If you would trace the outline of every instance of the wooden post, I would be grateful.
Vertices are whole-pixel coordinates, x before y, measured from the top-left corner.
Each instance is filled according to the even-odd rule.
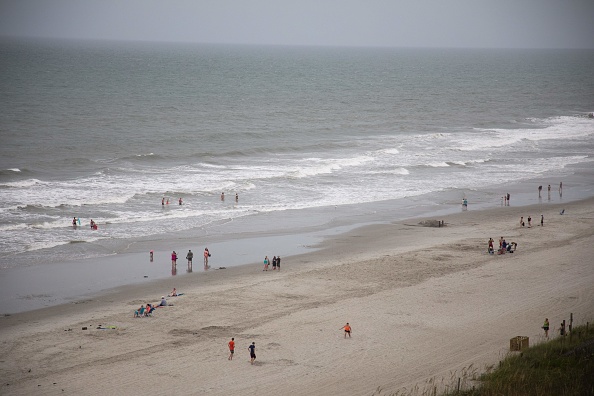
[[[573,313],[570,313],[569,331],[571,334],[572,329],[573,319]]]
[[[459,376],[458,380],[457,391],[459,394],[460,390],[460,385],[461,379]]]

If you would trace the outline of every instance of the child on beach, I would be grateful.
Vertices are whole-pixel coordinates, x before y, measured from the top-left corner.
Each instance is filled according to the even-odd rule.
[[[253,365],[256,358],[255,349],[255,342],[251,342],[253,343],[248,347],[248,349],[250,353],[250,363]]]
[[[230,353],[228,360],[232,360],[234,353],[235,345],[234,338],[231,338],[231,339],[228,344],[229,349]]]
[[[269,261],[267,256],[265,256],[264,263],[264,267],[263,271],[268,271]]]
[[[344,338],[348,337],[347,336],[347,333],[349,338],[351,337],[351,328],[348,322],[347,321],[346,325],[341,328],[342,329],[344,329]]]

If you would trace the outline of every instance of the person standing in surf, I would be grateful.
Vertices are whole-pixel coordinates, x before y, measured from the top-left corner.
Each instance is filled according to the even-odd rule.
[[[207,269],[208,267],[208,263],[209,257],[212,255],[209,252],[208,248],[206,247],[204,251],[204,268]]]
[[[193,253],[191,250],[189,250],[186,257],[187,261],[188,268],[190,268],[192,267]]]

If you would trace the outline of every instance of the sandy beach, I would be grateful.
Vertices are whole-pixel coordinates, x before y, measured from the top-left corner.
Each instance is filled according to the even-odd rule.
[[[199,277],[170,278],[135,286],[127,286],[88,300],[0,317],[2,395],[98,395],[113,394],[142,395],[280,395],[288,392],[298,395],[356,395],[387,394],[401,390],[444,388],[465,370],[478,373],[497,364],[509,351],[509,338],[528,335],[531,344],[543,342],[542,322],[548,316],[555,337],[560,323],[573,313],[575,326],[594,320],[594,269],[591,264],[594,241],[594,198],[572,203],[472,210],[442,217],[444,228],[421,226],[420,219],[363,227],[325,241],[318,252],[283,258],[281,271],[264,272],[259,264],[210,271]],[[151,318],[133,318],[133,311],[142,304],[156,303],[174,287],[184,295],[167,299],[172,306],[157,309]],[[501,236],[519,246],[514,254],[490,255],[486,252],[489,237],[497,241]],[[233,336],[237,346],[234,359],[229,361],[227,343]],[[252,366],[249,361],[248,345],[255,341],[257,358]],[[532,228],[520,227],[518,219],[532,215]],[[353,337],[345,339],[341,329],[349,321]],[[540,213],[544,214],[544,226],[540,227]]]

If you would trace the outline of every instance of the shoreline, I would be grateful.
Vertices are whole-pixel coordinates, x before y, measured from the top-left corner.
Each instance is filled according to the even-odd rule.
[[[264,214],[257,219],[241,219],[237,221],[253,222],[254,230],[236,233],[219,234],[215,231],[208,237],[196,239],[188,236],[158,241],[131,241],[125,250],[105,256],[88,259],[2,269],[0,280],[0,297],[5,303],[0,310],[0,314],[13,314],[92,298],[120,287],[134,287],[155,280],[202,275],[202,250],[194,248],[198,242],[208,246],[214,255],[212,262],[214,268],[224,267],[228,269],[237,266],[254,264],[262,260],[266,252],[271,252],[270,258],[278,253],[285,258],[303,254],[315,253],[325,240],[361,227],[380,225],[387,222],[443,217],[461,212],[459,204],[448,203],[448,197],[456,194],[451,192],[443,197],[446,201],[438,206],[423,204],[424,198],[414,197],[408,204],[410,209],[402,208],[403,202],[396,206],[391,201],[341,208],[331,215],[325,214],[329,209],[321,207],[308,213],[323,220],[310,224],[300,219],[301,212]],[[469,212],[492,210],[513,210],[520,207],[535,211],[544,210],[553,205],[566,205],[583,200],[587,192],[583,186],[579,189],[567,187],[564,202],[555,190],[552,201],[547,199],[545,190],[541,199],[535,202],[534,193],[518,193],[511,187],[513,205],[509,206],[498,205],[486,198],[492,196],[489,189],[481,192],[473,192],[477,200],[469,204]],[[281,219],[290,226],[280,229],[276,235],[271,231],[263,231],[266,223],[274,222]],[[164,250],[165,245],[174,246],[180,258],[174,273],[169,263],[171,251]],[[195,259],[192,271],[187,271],[185,255],[190,248],[194,251]],[[155,262],[148,262],[148,250],[155,250]],[[239,229],[248,229],[248,225],[241,225]]]
[[[518,335],[529,335],[531,344],[543,341],[540,327],[545,316],[550,318],[553,335],[559,321],[573,313],[576,325],[592,319],[594,311],[594,272],[588,263],[594,241],[594,198],[564,205],[565,215],[558,215],[559,204],[546,207],[544,227],[520,228],[518,216],[532,213],[537,207],[496,208],[445,215],[445,228],[421,227],[418,220],[369,225],[327,238],[316,252],[284,258],[281,272],[263,272],[260,264],[244,265],[187,277],[168,278],[135,286],[124,286],[83,301],[0,317],[4,342],[0,351],[6,358],[0,365],[0,372],[10,385],[3,385],[3,394],[59,393],[66,394],[128,393],[133,394],[227,394],[236,392],[273,396],[289,386],[298,394],[370,394],[378,387],[390,392],[449,377],[450,373],[471,366],[479,370],[496,363],[509,347],[509,339]],[[185,295],[169,299],[175,306],[158,309],[152,318],[132,318],[133,310],[141,304],[155,302],[174,287]],[[502,236],[518,242],[517,253],[491,256],[485,253],[488,238]],[[251,367],[245,350],[252,340],[257,343],[258,363]],[[236,337],[238,357],[229,363],[226,343],[230,337]],[[349,320],[353,329],[352,339],[344,339],[339,327]],[[96,325],[115,326],[114,330],[97,330]],[[161,375],[146,378],[147,370]]]

